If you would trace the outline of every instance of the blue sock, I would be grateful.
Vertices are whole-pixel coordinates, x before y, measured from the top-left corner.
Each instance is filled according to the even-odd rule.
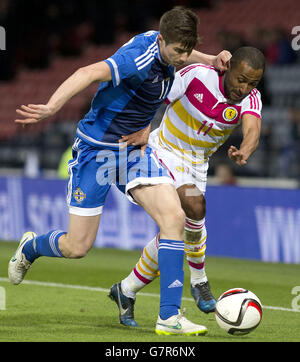
[[[53,230],[48,233],[43,235],[38,236],[31,240],[26,243],[23,248],[23,252],[27,260],[32,263],[34,260],[40,256],[59,257],[63,257],[58,244],[58,240],[60,236],[67,233],[60,230]]]
[[[178,314],[178,309],[180,309],[183,289],[184,275],[183,269],[184,251],[184,242],[175,240],[161,239],[159,243],[158,258],[158,262],[160,273],[160,317],[165,320],[174,315]]]

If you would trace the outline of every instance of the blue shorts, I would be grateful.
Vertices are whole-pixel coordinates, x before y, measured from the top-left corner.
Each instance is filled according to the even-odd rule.
[[[69,177],[68,188],[67,201],[70,213],[83,216],[92,216],[101,214],[106,196],[112,184],[114,184],[128,197],[130,201],[135,202],[130,194],[129,190],[139,185],[151,185],[165,183],[173,184],[173,181],[168,172],[160,163],[148,145],[142,158],[140,158],[140,149],[135,147],[130,146],[122,149],[117,146],[91,146],[79,138],[75,138],[73,149],[73,159],[69,161],[68,166]]]

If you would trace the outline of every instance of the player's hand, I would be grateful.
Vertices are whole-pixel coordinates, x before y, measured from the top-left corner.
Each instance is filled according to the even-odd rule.
[[[230,147],[228,150],[228,157],[233,161],[240,166],[246,165],[247,163],[247,159],[245,154],[234,146],[230,146]]]
[[[129,145],[137,146],[141,146],[141,156],[142,158],[146,149],[150,132],[151,128],[151,125],[149,124],[150,125],[143,129],[128,135],[122,136],[119,140],[120,143],[124,143],[125,144],[121,146],[121,149],[124,148]]]
[[[217,55],[213,61],[213,66],[221,71],[225,71],[229,69],[230,67],[230,60],[232,56],[230,52],[226,50],[223,50]]]
[[[30,104],[26,106],[22,104],[21,109],[17,109],[16,112],[24,118],[20,119],[16,119],[14,122],[24,124],[22,125],[36,123],[52,115],[53,114],[50,108],[46,105],[41,104],[39,105]]]

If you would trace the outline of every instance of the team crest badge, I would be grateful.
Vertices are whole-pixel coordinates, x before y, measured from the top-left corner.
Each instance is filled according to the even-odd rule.
[[[75,188],[77,189],[73,192],[73,195],[74,199],[78,202],[76,203],[80,203],[86,198],[86,194],[84,194],[82,190],[79,188]]]
[[[233,122],[236,118],[238,115],[238,114],[237,110],[233,107],[228,107],[224,109],[223,114],[223,119],[228,122]]]

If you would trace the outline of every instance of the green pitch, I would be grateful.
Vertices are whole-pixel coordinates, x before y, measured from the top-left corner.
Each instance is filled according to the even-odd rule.
[[[7,280],[7,267],[8,261],[18,244],[0,242],[0,290],[2,297],[0,316],[0,341],[70,341],[151,342],[244,341],[300,341],[300,312],[292,309],[292,300],[297,296],[292,294],[292,290],[296,285],[300,286],[300,265],[275,264],[233,259],[206,257],[206,270],[209,277],[213,293],[217,297],[225,290],[235,287],[243,287],[249,289],[259,296],[264,306],[262,322],[256,330],[245,336],[231,336],[220,329],[215,321],[214,314],[206,315],[198,310],[189,293],[189,274],[187,263],[185,263],[185,281],[183,306],[186,310],[186,317],[196,323],[208,326],[208,335],[200,337],[181,337],[177,336],[159,337],[154,332],[159,306],[159,280],[155,280],[152,284],[143,289],[137,299],[135,311],[136,320],[139,324],[139,328],[125,327],[119,324],[117,306],[107,297],[108,291],[112,284],[120,280],[128,274],[140,256],[140,251],[126,251],[107,249],[92,249],[84,259],[72,260],[41,258],[35,262],[21,285],[13,286]],[[295,304],[300,307],[300,300]],[[272,309],[277,306],[283,309]],[[3,301],[5,291],[5,306]]]

